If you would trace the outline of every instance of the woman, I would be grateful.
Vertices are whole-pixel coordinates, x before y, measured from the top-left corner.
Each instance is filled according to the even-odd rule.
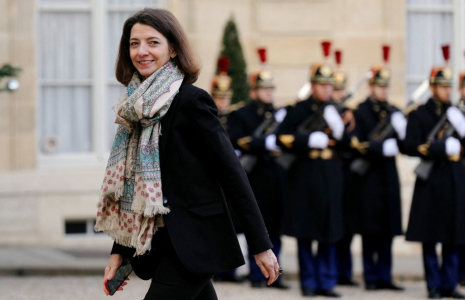
[[[124,258],[130,258],[137,275],[144,279],[153,279],[145,299],[217,299],[211,280],[213,274],[241,266],[244,262],[225,202],[227,197],[243,225],[248,243],[255,255],[257,263],[270,284],[279,277],[279,266],[271,248],[272,246],[245,173],[217,116],[217,110],[211,97],[204,91],[191,85],[197,78],[199,69],[185,34],[177,19],[169,11],[157,9],[144,9],[128,19],[124,24],[116,70],[116,79],[127,87],[128,96],[120,101],[116,106],[118,129],[110,156],[98,206],[96,230],[108,233],[115,241],[105,273],[105,280],[111,279]],[[110,294],[104,284],[105,294]]]

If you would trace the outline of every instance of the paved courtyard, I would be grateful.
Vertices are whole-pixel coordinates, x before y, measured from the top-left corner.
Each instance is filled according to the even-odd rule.
[[[101,288],[101,282],[102,276],[28,276],[24,277],[4,276],[0,276],[0,300],[88,300],[109,299],[103,292]],[[246,283],[238,284],[216,283],[215,286],[219,299],[224,300],[266,300],[309,299],[301,297],[297,281],[291,282],[292,289],[287,291],[278,291],[274,289],[267,288],[261,289],[251,289]],[[402,300],[407,299],[426,299],[425,284],[420,281],[410,281],[401,283],[406,287],[406,291],[401,293],[384,291],[367,292],[360,288],[336,288],[343,295],[343,299],[358,300],[371,300],[394,299]],[[149,283],[141,280],[133,276],[129,284],[124,291],[117,292],[112,299],[121,299],[142,300],[148,288]],[[312,298],[315,299],[326,299],[324,298]]]

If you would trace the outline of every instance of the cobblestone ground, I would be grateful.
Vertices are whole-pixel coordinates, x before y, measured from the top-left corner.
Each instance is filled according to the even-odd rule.
[[[79,300],[89,300],[108,299],[104,294],[101,288],[101,276],[79,276],[45,277],[36,276],[26,277],[0,277],[0,299],[3,300]],[[215,283],[215,287],[220,300],[234,300],[238,299],[243,300],[275,300],[308,299],[301,297],[299,288],[297,282],[291,282],[292,289],[287,291],[278,291],[274,289],[267,288],[259,289],[251,289],[247,283],[239,284]],[[406,292],[391,292],[385,291],[367,292],[360,288],[336,288],[343,295],[343,299],[352,300],[376,300],[393,299],[397,300],[412,299],[426,299],[425,286],[423,282],[405,282],[401,283],[406,287]],[[132,300],[143,299],[144,295],[148,288],[149,283],[136,278],[132,278],[129,285],[122,291],[118,292],[112,299],[130,299]],[[312,298],[315,299],[325,299],[323,298]]]

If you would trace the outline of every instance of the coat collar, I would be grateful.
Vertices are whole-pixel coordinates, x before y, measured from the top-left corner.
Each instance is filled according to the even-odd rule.
[[[429,99],[425,105],[429,112],[437,117],[441,116],[447,109],[449,106],[450,108],[450,103],[443,103],[436,99],[434,99],[433,97]]]

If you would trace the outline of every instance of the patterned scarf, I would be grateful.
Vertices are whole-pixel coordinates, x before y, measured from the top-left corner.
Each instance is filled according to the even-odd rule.
[[[167,112],[175,96],[178,92],[184,76],[176,66],[170,61],[142,82],[137,72],[133,76],[127,88],[127,97],[121,99],[114,108],[116,115],[115,123],[119,124],[106,169],[105,177],[101,189],[98,205],[97,220],[94,231],[102,231],[108,234],[119,244],[136,249],[135,255],[141,255],[150,250],[152,237],[159,227],[164,227],[163,215],[169,213],[169,209],[163,206],[163,201],[159,152],[159,138],[161,134],[161,128],[160,121]]]

